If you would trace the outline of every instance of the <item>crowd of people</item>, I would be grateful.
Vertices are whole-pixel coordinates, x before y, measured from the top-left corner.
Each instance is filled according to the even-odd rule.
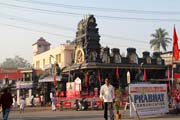
[[[19,102],[19,106],[17,103],[17,96],[12,96],[10,89],[6,88],[4,88],[3,91],[3,93],[0,98],[0,105],[2,109],[2,112],[3,120],[7,120],[9,115],[10,111],[11,108],[15,110],[19,109],[19,113],[23,113],[26,105],[26,101],[24,96],[21,96]],[[107,120],[110,118],[110,120],[114,120],[114,116],[113,105],[115,97],[114,89],[113,85],[110,84],[110,80],[109,78],[105,78],[105,84],[102,85],[100,89],[100,95],[99,97],[103,103],[104,115],[104,119]],[[89,105],[88,106],[88,102],[86,98],[81,98],[83,99],[76,99],[74,103],[74,106],[75,110],[79,111],[80,110],[87,110]],[[50,93],[50,95],[52,111],[56,111],[57,109],[57,102],[56,95],[52,93]],[[180,114],[180,94],[178,91],[175,97],[175,98],[175,100],[177,105],[176,108],[179,112]],[[39,107],[44,105],[44,96],[42,95],[41,94],[38,98]],[[96,104],[96,100],[94,99],[93,98],[91,102],[92,106],[91,106],[93,110],[99,109],[97,108],[100,107]],[[34,106],[34,96],[32,96],[31,99],[31,106]],[[63,106],[63,102],[59,104],[62,106]],[[108,112],[109,110],[109,114]]]

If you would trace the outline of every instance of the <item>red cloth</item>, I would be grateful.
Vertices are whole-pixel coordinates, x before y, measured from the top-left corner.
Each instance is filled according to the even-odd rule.
[[[144,81],[148,80],[147,79],[146,73],[146,69],[144,69]]]
[[[98,69],[98,79],[101,84],[101,82],[100,71]]]
[[[41,97],[39,95],[39,103],[41,103]]]
[[[86,73],[85,76],[85,84],[88,88],[89,81],[88,77],[88,73]]]
[[[179,103],[180,101],[180,94],[177,94],[175,97],[176,102]]]
[[[178,41],[178,37],[176,33],[176,29],[174,24],[174,28],[173,39],[173,56],[175,59],[176,60],[180,59],[179,58],[179,54]]]
[[[119,75],[118,66],[116,69],[116,79],[118,80],[119,79]]]
[[[1,104],[3,109],[10,108],[13,102],[12,96],[11,93],[7,92],[3,94],[2,93],[0,100],[0,104]]]
[[[167,75],[168,73],[167,77],[168,75],[168,80],[170,80],[170,70],[168,66],[168,71]]]

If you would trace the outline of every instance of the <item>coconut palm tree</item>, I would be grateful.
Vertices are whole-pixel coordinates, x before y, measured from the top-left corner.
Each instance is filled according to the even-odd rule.
[[[161,46],[164,51],[168,50],[166,49],[168,45],[168,43],[170,43],[172,39],[168,37],[168,32],[165,31],[167,30],[160,28],[155,30],[157,31],[156,32],[150,35],[154,38],[150,40],[150,44],[151,46],[149,47],[154,48],[155,53],[156,52],[160,52],[160,48]]]

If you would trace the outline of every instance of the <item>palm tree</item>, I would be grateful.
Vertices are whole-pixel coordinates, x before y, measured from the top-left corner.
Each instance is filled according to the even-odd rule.
[[[172,39],[168,37],[166,36],[168,36],[168,32],[165,31],[167,30],[160,28],[155,30],[157,31],[156,32],[150,35],[154,38],[150,40],[150,42],[151,46],[149,47],[154,48],[154,51],[159,52],[160,52],[160,47],[162,47],[164,51],[168,50],[166,49],[168,45],[168,43],[170,43]]]

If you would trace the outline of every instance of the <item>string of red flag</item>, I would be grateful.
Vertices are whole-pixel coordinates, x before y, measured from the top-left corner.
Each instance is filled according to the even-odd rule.
[[[176,33],[176,29],[174,24],[173,40],[173,58],[176,60],[180,59],[179,58],[179,54],[178,41],[178,37]]]

